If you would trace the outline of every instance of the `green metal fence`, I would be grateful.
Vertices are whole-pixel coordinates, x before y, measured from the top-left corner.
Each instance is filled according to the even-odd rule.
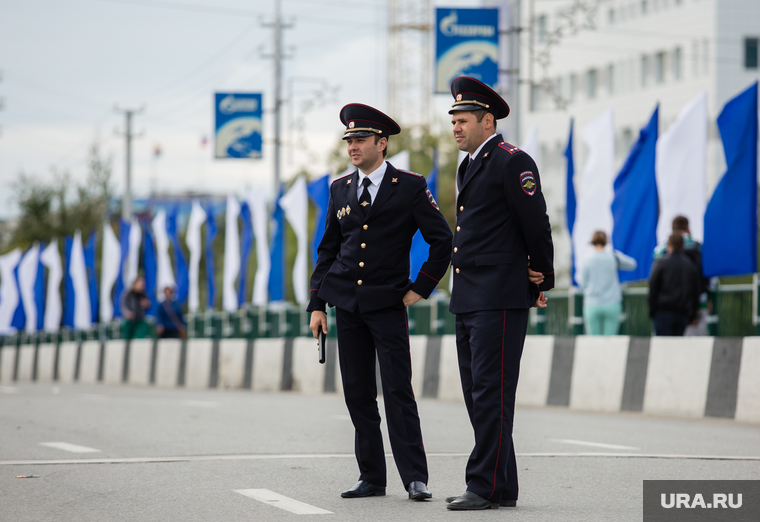
[[[188,337],[193,338],[266,338],[312,336],[309,327],[310,313],[292,303],[283,303],[262,307],[250,307],[234,312],[211,311],[188,315]],[[723,337],[734,337],[758,335],[758,329],[752,318],[758,313],[752,299],[757,297],[752,284],[723,285],[710,294],[711,313],[708,319],[710,334]],[[582,313],[583,302],[582,295],[564,290],[554,290],[547,293],[549,300],[547,309],[531,309],[528,333],[532,335],[548,335],[569,336],[583,334]],[[455,317],[448,312],[448,297],[439,292],[427,300],[423,300],[408,309],[410,335],[434,335],[455,334]],[[97,325],[95,329],[87,331],[62,330],[56,333],[20,334],[0,338],[0,346],[74,341],[119,339],[122,335],[120,322]],[[652,324],[648,314],[647,288],[628,288],[624,290],[623,312],[620,335],[647,336],[652,335]],[[328,309],[329,336],[336,336],[334,309]],[[150,335],[156,335],[151,325]]]

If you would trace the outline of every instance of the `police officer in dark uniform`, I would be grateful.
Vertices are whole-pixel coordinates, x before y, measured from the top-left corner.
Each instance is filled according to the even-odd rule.
[[[471,154],[458,168],[457,221],[453,244],[453,282],[450,311],[456,315],[456,337],[460,373],[466,406],[475,433],[475,445],[466,467],[467,490],[464,495],[446,498],[450,510],[486,509],[515,506],[518,494],[517,472],[512,436],[515,399],[520,360],[527,328],[529,307],[547,305],[543,292],[553,287],[553,247],[550,225],[537,167],[528,154],[505,142],[496,131],[496,121],[509,115],[509,107],[497,93],[477,80],[467,77],[453,79],[451,90],[455,100],[451,110],[453,130],[459,149]]]
[[[325,303],[336,307],[339,360],[345,399],[355,430],[355,452],[360,470],[359,482],[341,496],[350,498],[385,495],[386,467],[376,396],[376,354],[379,365],[391,446],[398,471],[411,500],[423,500],[433,497],[427,488],[428,472],[417,407],[411,384],[411,364],[406,307],[431,294],[449,266],[452,233],[429,190],[424,177],[397,169],[385,161],[389,136],[400,133],[400,128],[392,119],[374,108],[359,104],[348,104],[340,112],[348,154],[357,170],[331,183],[325,233],[318,249],[318,258],[310,283],[310,302],[307,310],[312,312],[310,327],[316,338],[320,330],[327,332]],[[430,246],[428,260],[423,264],[415,281],[410,280],[410,250],[413,237],[418,229]]]

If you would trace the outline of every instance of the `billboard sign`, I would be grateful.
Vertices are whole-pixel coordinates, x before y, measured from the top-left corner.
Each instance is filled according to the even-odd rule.
[[[262,93],[215,93],[215,158],[262,158]]]
[[[450,82],[458,76],[470,76],[495,89],[498,81],[499,55],[499,44],[498,9],[494,8],[485,9],[473,8],[436,8],[435,93],[450,93]]]

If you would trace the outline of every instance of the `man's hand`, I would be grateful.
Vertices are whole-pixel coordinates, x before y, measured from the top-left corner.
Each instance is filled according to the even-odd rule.
[[[403,298],[403,304],[408,307],[418,302],[421,298],[423,297],[410,289]]]
[[[544,281],[544,274],[540,272],[533,271],[528,263],[528,278],[530,282],[539,285]]]
[[[327,320],[326,313],[322,311],[313,311],[311,317],[310,324],[310,328],[313,334],[314,338],[318,338],[319,333],[320,329],[327,335]]]
[[[544,292],[540,292],[539,296],[535,304],[536,307],[541,308],[546,308],[548,299],[549,298],[545,297]]]

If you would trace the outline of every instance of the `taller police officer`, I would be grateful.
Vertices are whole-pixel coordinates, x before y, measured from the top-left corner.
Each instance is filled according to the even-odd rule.
[[[475,435],[475,445],[466,467],[467,490],[464,495],[446,498],[450,510],[488,509],[516,505],[518,490],[517,472],[512,436],[515,399],[520,360],[527,328],[529,307],[547,305],[543,292],[553,287],[553,243],[538,171],[534,162],[525,152],[505,142],[496,131],[496,120],[508,116],[509,108],[505,101],[489,87],[472,78],[460,77],[452,81],[451,90],[455,100],[451,110],[453,130],[459,149],[469,153],[469,157],[460,165],[457,176],[458,194],[456,211],[457,219],[452,258],[453,282],[450,311],[456,315],[456,338],[460,375],[467,409]],[[527,270],[531,279],[524,277]]]
[[[421,500],[433,497],[427,488],[428,472],[417,407],[411,384],[411,365],[406,306],[428,297],[435,288],[449,265],[452,234],[422,176],[397,169],[385,161],[389,136],[400,133],[400,127],[390,118],[374,108],[359,104],[349,104],[340,111],[340,120],[346,127],[343,138],[347,144],[347,152],[357,170],[331,183],[325,233],[318,249],[318,258],[310,283],[310,302],[307,310],[312,312],[310,327],[316,338],[320,330],[327,332],[325,304],[335,305],[340,365],[345,399],[355,430],[355,452],[360,471],[359,482],[341,496],[349,498],[385,495],[386,467],[376,395],[376,353],[379,363],[390,442],[397,468],[410,499]],[[428,260],[423,264],[415,281],[410,280],[410,250],[413,237],[418,229],[430,246]]]

